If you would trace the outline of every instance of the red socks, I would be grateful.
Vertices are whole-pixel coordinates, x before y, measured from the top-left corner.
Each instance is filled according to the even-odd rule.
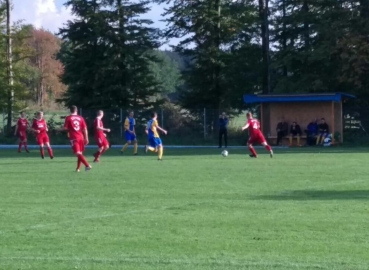
[[[53,159],[53,152],[50,146],[49,148],[48,146],[47,151],[48,149],[48,153],[51,159],[52,157]]]
[[[40,147],[40,149],[41,157],[44,158],[44,151],[43,147]]]
[[[27,142],[24,142],[23,144],[26,151],[27,153],[28,151],[28,149]]]
[[[22,144],[24,143],[19,143],[18,152],[21,152]]]
[[[253,156],[257,156],[257,154],[255,150],[252,146],[248,146],[249,150]]]
[[[79,160],[83,165],[84,163],[85,167],[89,167],[90,166],[83,155],[81,154],[79,154],[78,157]]]
[[[266,144],[265,148],[269,153],[272,149],[271,146],[267,145]]]
[[[99,150],[94,154],[95,160],[93,161],[98,161],[101,155],[105,152],[107,151],[104,149],[100,152]]]
[[[81,161],[79,157],[77,157],[77,170],[79,170],[81,165]]]

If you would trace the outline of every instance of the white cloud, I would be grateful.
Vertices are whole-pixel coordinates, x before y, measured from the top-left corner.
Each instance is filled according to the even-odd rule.
[[[63,26],[67,21],[73,18],[70,8],[67,8],[63,6],[57,8],[56,0],[13,0],[13,8],[12,15],[13,21],[23,20],[24,23],[34,24],[33,25],[38,28],[43,28],[53,32],[57,32],[59,28]]]

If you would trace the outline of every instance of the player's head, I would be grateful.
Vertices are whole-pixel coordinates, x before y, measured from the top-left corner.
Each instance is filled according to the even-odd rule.
[[[24,111],[23,110],[20,114],[21,118],[25,118],[25,116],[26,116]]]
[[[325,119],[323,118],[321,118],[321,123],[324,124],[325,123]]]
[[[70,112],[71,114],[75,114],[79,111],[78,110],[77,106],[74,106],[74,105],[70,107]]]
[[[97,111],[97,117],[101,117],[101,119],[104,115],[104,112],[102,110],[98,110],[100,111]]]
[[[251,112],[247,112],[246,115],[247,120],[248,119],[252,119],[253,117]]]
[[[134,117],[134,112],[132,111],[129,112],[129,117],[132,118]]]
[[[156,120],[157,118],[157,113],[156,112],[152,112],[151,114],[151,118]]]
[[[224,111],[221,116],[224,118],[226,117],[226,113]]]
[[[38,111],[36,114],[37,119],[43,119],[43,115],[44,115],[42,111]]]
[[[295,126],[298,124],[294,121],[293,123],[292,121],[292,125]]]

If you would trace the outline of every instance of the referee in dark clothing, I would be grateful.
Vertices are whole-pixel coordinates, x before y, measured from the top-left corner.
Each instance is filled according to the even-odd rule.
[[[222,148],[222,139],[223,135],[224,137],[225,148],[227,148],[227,131],[229,122],[228,118],[225,113],[224,111],[221,116],[220,114],[219,121],[219,148]]]

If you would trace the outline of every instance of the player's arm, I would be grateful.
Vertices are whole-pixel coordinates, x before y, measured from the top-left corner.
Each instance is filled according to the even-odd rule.
[[[107,128],[104,128],[100,126],[101,124],[101,122],[99,122],[97,128],[95,129],[100,130],[104,132],[110,132],[111,130]]]
[[[132,133],[134,132],[130,131],[129,126],[130,128],[130,124],[128,118],[126,118],[124,125],[125,132],[126,131],[130,132],[128,133]]]
[[[157,125],[156,128],[162,132],[166,135],[167,133],[167,131],[162,128],[161,127]]]
[[[82,118],[82,121],[80,125],[81,125],[82,131],[84,137],[85,145],[87,145],[89,143],[88,132],[87,126],[84,120]]]
[[[84,130],[82,130],[84,138],[85,144],[86,146],[89,142],[88,135],[88,131],[86,127],[84,128],[82,129]]]
[[[242,131],[243,131],[249,127],[249,123],[248,122],[245,124],[246,125],[242,127]]]
[[[45,131],[48,132],[49,130],[48,131],[48,126],[45,120]]]

